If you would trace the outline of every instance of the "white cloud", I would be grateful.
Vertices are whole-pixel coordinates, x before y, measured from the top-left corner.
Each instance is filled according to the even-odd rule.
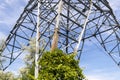
[[[14,3],[15,0],[5,0],[5,3],[11,5],[13,3]]]
[[[2,3],[0,5],[0,25],[3,24],[6,26],[4,27],[9,27],[11,30],[12,28],[15,24],[17,20],[22,12],[25,6],[26,5],[21,4],[24,3],[28,2],[26,1],[28,0],[20,0],[22,1],[16,0],[6,0],[2,1]]]
[[[0,5],[0,10],[3,9],[5,9],[5,4],[3,3],[1,4]]]
[[[24,0],[25,3],[28,3],[29,0]]]
[[[107,1],[111,4],[110,5],[114,11],[119,10],[120,10],[119,6],[120,8],[120,0],[109,0]]]
[[[99,76],[90,75],[86,77],[88,78],[86,79],[91,80],[105,80]],[[107,79],[106,78],[106,80],[107,80]]]
[[[0,32],[0,39],[5,39],[7,37],[4,33]]]
[[[93,75],[87,75],[87,79],[90,80],[116,80],[120,78],[119,76],[118,78],[119,75],[115,73],[112,74],[116,74],[116,76],[114,75],[109,75],[111,73],[107,73],[108,75],[101,75],[105,73],[103,73],[101,74],[97,73]]]
[[[85,75],[88,80],[118,80],[120,78],[119,73],[120,75],[120,71],[114,71],[114,68],[111,68],[111,70],[101,69],[94,69],[90,72],[87,72]]]

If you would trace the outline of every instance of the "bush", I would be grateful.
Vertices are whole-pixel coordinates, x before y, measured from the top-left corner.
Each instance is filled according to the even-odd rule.
[[[83,80],[85,78],[83,74],[82,75],[82,70],[83,69],[79,68],[78,62],[79,64],[79,61],[74,59],[75,55],[76,54],[72,54],[66,55],[68,54],[62,53],[64,52],[58,49],[57,49],[51,52],[46,52],[43,54],[41,60],[40,58],[39,64],[41,67],[39,74],[38,80]]]

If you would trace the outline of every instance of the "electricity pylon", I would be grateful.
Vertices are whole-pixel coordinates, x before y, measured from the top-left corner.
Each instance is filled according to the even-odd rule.
[[[107,0],[41,0],[40,5],[41,3],[39,10],[40,8],[40,31],[39,29],[40,34],[39,38],[40,44],[41,47],[43,45],[42,41],[45,41],[44,46],[41,52],[41,53],[46,50],[50,50],[52,45],[53,39],[55,33],[56,25],[57,27],[57,34],[58,36],[57,47],[67,53],[70,54],[73,52],[77,52],[78,53],[76,58],[79,59],[82,53],[83,49],[85,45],[84,44],[87,40],[88,39],[96,39],[98,42],[108,54],[115,62],[118,66],[119,65],[120,57],[120,37],[119,35],[120,31],[120,27],[118,22]],[[29,43],[30,39],[36,35],[37,18],[38,6],[37,8],[38,0],[30,0],[24,9],[23,13],[21,15],[17,21],[15,25],[11,31],[5,42],[5,44],[3,47],[3,51],[1,55],[2,58],[6,60],[6,62],[2,63],[1,64],[3,70],[7,69],[17,58],[21,53],[22,55],[24,50],[22,47],[23,44],[27,46],[29,45]],[[83,28],[85,25],[85,30],[80,40],[79,38],[82,33]],[[62,5],[60,10],[58,12],[59,6],[61,1],[62,1],[61,5]],[[78,45],[78,49],[75,49],[76,45]],[[88,16],[88,14],[89,10],[90,12]],[[91,6],[92,3],[92,8]]]

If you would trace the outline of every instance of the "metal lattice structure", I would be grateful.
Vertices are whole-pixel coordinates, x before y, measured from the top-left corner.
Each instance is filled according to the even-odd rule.
[[[87,22],[85,32],[79,47],[78,52],[77,59],[80,59],[81,54],[84,47],[84,43],[85,43],[87,39],[94,38],[99,42],[99,43],[115,62],[116,63],[119,65],[119,61],[120,61],[119,57],[120,53],[120,37],[119,35],[120,31],[119,27],[120,28],[119,24],[115,16],[114,15],[112,10],[107,0],[93,0],[92,2],[93,6]],[[1,62],[2,69],[4,70],[10,66],[16,59],[19,55],[23,53],[24,49],[23,50],[22,45],[24,45],[28,46],[31,38],[35,37],[36,33],[37,17],[37,5],[38,1],[36,0],[30,0],[25,8],[23,12],[17,21],[15,25],[11,31],[5,42],[5,44],[3,47],[3,51],[1,55],[2,59],[6,59],[6,63],[2,64]],[[74,52],[74,48],[78,43],[78,38],[83,28],[84,22],[87,17],[87,14],[86,14],[90,9],[90,0],[62,0],[63,2],[62,11],[60,14],[61,18],[60,20],[59,27],[60,27],[58,32],[59,36],[58,44],[58,48],[69,54],[73,52]],[[44,43],[44,47],[43,51],[46,50],[50,50],[52,42],[52,38],[53,36],[56,23],[56,18],[58,14],[57,9],[58,9],[58,5],[60,1],[61,0],[41,0],[40,12],[40,46],[43,46],[43,42]],[[117,58],[113,56],[117,56],[119,58]]]

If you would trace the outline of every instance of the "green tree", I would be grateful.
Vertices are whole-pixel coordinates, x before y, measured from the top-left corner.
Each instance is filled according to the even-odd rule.
[[[23,80],[34,80],[30,77],[31,75],[34,76],[34,66],[33,68],[26,66],[28,67],[21,68],[20,71],[20,77],[19,75],[18,79]],[[29,77],[29,75],[30,75],[30,76]]]
[[[34,61],[34,59],[35,49],[36,51],[35,46],[36,46],[35,43],[35,39],[31,39],[29,43],[29,46],[23,46],[23,48],[28,52],[26,53],[30,53],[26,55],[24,59],[26,66],[26,67],[20,69],[20,80],[32,80],[34,79],[30,79],[32,78],[28,76],[30,75],[34,76],[34,64],[35,66]]]
[[[5,45],[5,40],[1,39],[3,40],[0,40],[0,62],[1,64],[5,62],[5,61],[6,60],[1,57],[3,49],[3,48]],[[2,69],[2,65],[0,65],[0,71]]]
[[[9,72],[6,72],[0,71],[0,80],[16,80],[13,73]]]
[[[30,76],[32,76],[30,75],[34,76],[34,68],[35,62],[34,58],[36,50],[36,42],[35,38],[32,38],[29,43],[29,46],[23,46],[23,47],[29,54],[26,55],[24,60],[26,65],[26,67],[25,67],[21,69],[20,70],[20,74],[21,72],[20,76],[21,80],[32,80]],[[43,45],[40,45],[40,50],[39,48],[40,52],[39,50],[40,53],[42,51],[44,46],[45,46],[45,42],[44,39],[39,42]]]
[[[3,72],[1,69],[0,72],[0,80],[16,80],[14,74],[11,72]],[[5,40],[1,39],[3,40],[0,40],[0,63],[4,63],[5,61],[6,60],[1,57],[3,49],[5,45]],[[0,65],[0,70],[2,67],[2,65]]]
[[[62,51],[58,49],[53,50],[55,51],[50,51],[44,52],[42,56],[39,60],[39,63],[37,63],[41,66],[40,68],[38,80],[83,80],[85,78],[82,72],[82,71],[81,67],[80,69],[78,64],[79,62],[80,61],[73,59],[75,58],[75,54],[70,54],[68,55]],[[34,80],[34,61],[35,45],[35,41],[33,38],[29,43],[30,44],[29,46],[25,48],[28,52],[29,53],[25,58],[26,67],[25,67],[20,70],[21,74],[20,76],[20,80]]]
[[[3,40],[0,40],[0,54],[2,52]]]
[[[85,78],[82,72],[82,71],[81,67],[80,69],[78,64],[79,62],[79,61],[74,59],[75,55],[76,54],[72,54],[68,55],[64,53],[60,50],[58,49],[53,50],[55,51],[49,52],[45,52],[42,56],[42,57],[39,62],[39,65],[41,65],[41,69],[39,73],[39,77],[38,80],[83,80]]]

